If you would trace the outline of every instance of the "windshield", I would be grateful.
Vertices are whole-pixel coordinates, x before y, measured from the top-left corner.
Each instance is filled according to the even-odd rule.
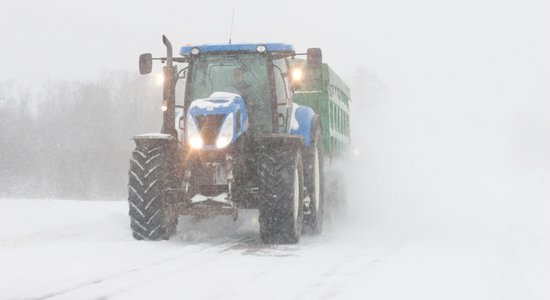
[[[244,98],[249,114],[249,121],[252,129],[262,132],[270,132],[272,128],[271,107],[268,85],[267,60],[264,56],[257,54],[217,54],[200,56],[193,62],[192,75],[190,89],[191,100],[209,97],[212,93],[221,91],[235,93],[240,95]]]

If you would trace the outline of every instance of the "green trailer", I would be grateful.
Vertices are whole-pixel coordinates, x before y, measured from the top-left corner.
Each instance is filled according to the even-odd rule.
[[[326,216],[329,217],[345,215],[347,211],[346,165],[351,146],[350,129],[350,89],[338,75],[325,63],[319,65],[315,64],[308,64],[307,60],[301,59],[294,59],[290,61],[292,73],[292,78],[299,77],[298,82],[293,84],[295,90],[293,100],[300,105],[310,106],[321,119],[323,147],[325,158],[324,177]]]
[[[337,158],[345,156],[349,152],[350,146],[350,111],[349,104],[351,100],[350,95],[350,89],[336,73],[325,63],[322,64],[320,69],[307,68],[307,64],[306,60],[298,59],[291,60],[291,69],[305,74],[302,84],[298,86],[294,94],[293,101],[299,104],[311,107],[321,118],[323,127],[323,145],[325,155],[331,158]]]

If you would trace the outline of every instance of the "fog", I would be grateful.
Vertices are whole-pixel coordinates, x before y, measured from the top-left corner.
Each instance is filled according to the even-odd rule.
[[[354,141],[361,149],[361,169],[353,176],[366,178],[357,182],[354,199],[358,199],[365,190],[363,210],[371,210],[371,218],[386,218],[394,222],[440,224],[444,221],[484,223],[495,227],[523,225],[530,223],[549,226],[545,219],[550,212],[548,203],[549,191],[550,110],[549,95],[549,44],[548,3],[534,2],[501,3],[484,1],[458,4],[424,2],[406,7],[410,14],[388,17],[400,25],[389,30],[384,47],[395,59],[383,59],[383,66],[373,65],[365,71],[376,74],[381,84],[369,83],[367,77],[355,77],[354,127]],[[362,86],[365,91],[365,97],[356,97]]]
[[[440,1],[434,0],[298,1],[135,1],[3,0],[0,6],[0,211],[0,298],[111,299],[161,298],[246,299],[549,299],[550,291],[550,58],[550,0],[506,1],[486,0]],[[238,223],[224,217],[200,220],[180,216],[178,232],[167,241],[149,242],[133,240],[128,214],[127,191],[129,161],[133,145],[131,135],[160,131],[162,90],[154,83],[161,66],[155,64],[152,76],[138,75],[138,55],[145,52],[163,56],[162,33],[168,36],[176,48],[184,44],[221,43],[228,42],[233,9],[235,13],[232,42],[283,42],[294,44],[299,53],[311,47],[323,48],[323,58],[352,88],[351,131],[354,153],[346,167],[349,207],[347,217],[330,218],[320,236],[303,235],[298,245],[267,245],[261,242],[257,211],[240,211]]]
[[[0,50],[0,105],[3,117],[1,190],[4,196],[50,196],[66,198],[125,198],[127,162],[132,145],[128,138],[139,131],[157,131],[160,126],[160,91],[153,85],[154,77],[137,77],[137,55],[143,52],[164,53],[160,38],[165,33],[175,45],[224,42],[228,41],[232,10],[236,9],[232,42],[280,41],[294,44],[298,50],[314,47],[322,47],[325,61],[348,82],[352,90],[352,140],[359,151],[353,171],[349,173],[352,204],[364,219],[393,221],[462,220],[513,223],[515,219],[543,222],[543,216],[549,214],[550,175],[550,87],[550,4],[546,1],[366,1],[359,3],[352,1],[278,1],[267,4],[255,1],[185,2],[180,1],[134,2],[26,1],[4,1],[0,13],[0,35],[3,41]],[[96,164],[89,162],[99,178],[109,173],[111,180],[87,180],[86,167],[78,168],[85,149],[108,159]],[[59,164],[35,153],[60,153],[48,145],[63,145],[65,160],[70,162],[71,175],[59,170]],[[65,175],[57,178],[49,173],[53,170]],[[67,183],[66,175],[72,177],[75,183]],[[139,107],[139,118],[132,114]],[[33,124],[28,129],[21,124]]]

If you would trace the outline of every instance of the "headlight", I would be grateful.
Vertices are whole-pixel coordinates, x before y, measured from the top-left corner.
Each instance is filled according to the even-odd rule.
[[[199,136],[191,138],[190,137],[189,143],[190,141],[191,148],[196,149],[201,149],[203,145],[203,142],[201,137]]]
[[[203,145],[203,141],[200,135],[200,133],[193,118],[192,118],[191,114],[188,114],[187,121],[187,135],[190,146],[194,149],[201,149]]]
[[[233,113],[230,113],[225,119],[224,123],[222,125],[216,141],[216,147],[219,148],[223,148],[229,145],[233,139],[234,130]]]

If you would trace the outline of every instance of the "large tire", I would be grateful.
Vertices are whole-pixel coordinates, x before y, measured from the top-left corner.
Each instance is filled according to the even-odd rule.
[[[312,234],[320,234],[323,228],[324,212],[324,160],[322,142],[322,135],[321,126],[317,118],[316,118],[311,132],[312,140],[307,150],[305,157],[304,179],[310,201],[309,210],[309,214],[304,214],[304,232]]]
[[[259,169],[258,173],[260,185],[260,203],[259,211],[260,235],[263,243],[286,244],[297,243],[301,237],[303,218],[303,209],[304,187],[303,170],[301,154],[299,150],[277,149],[267,149],[260,154]]]
[[[138,240],[158,240],[167,239],[175,232],[177,223],[177,215],[172,204],[168,200],[163,191],[167,183],[170,170],[168,164],[168,147],[153,144],[138,145],[133,152],[130,162],[129,177],[129,194],[128,198],[129,204],[129,212],[133,237]]]

